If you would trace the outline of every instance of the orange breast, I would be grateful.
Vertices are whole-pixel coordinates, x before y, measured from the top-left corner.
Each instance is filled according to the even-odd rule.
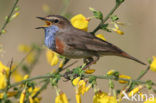
[[[60,40],[56,37],[55,41],[56,45],[56,52],[60,53],[58,54],[63,54],[64,52],[64,43],[60,41],[62,40]]]

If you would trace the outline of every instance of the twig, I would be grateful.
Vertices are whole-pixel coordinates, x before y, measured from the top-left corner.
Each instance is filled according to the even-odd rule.
[[[63,70],[62,71],[70,67],[78,62],[79,61],[74,61],[74,62],[70,64],[63,68],[62,67]]]
[[[47,88],[47,87],[50,82],[49,78],[45,83],[39,90],[40,91],[37,91],[35,95],[32,97],[33,99],[37,97],[41,92],[42,91]]]
[[[17,70],[23,63],[25,60],[29,55],[35,48],[33,47],[27,54],[27,55],[22,58],[22,59],[18,64],[12,71],[13,72]]]
[[[70,0],[62,0],[64,1],[64,5],[62,9],[61,10],[60,15],[65,15],[70,3],[69,4]]]
[[[33,99],[39,95],[41,91],[42,91],[47,87],[50,82],[49,78],[48,78],[44,85],[40,88],[38,92],[36,92],[36,93],[33,97]],[[69,59],[64,58],[63,65],[63,67],[69,62]],[[56,73],[61,72],[66,68],[59,68],[58,68]],[[70,64],[69,66],[71,66]],[[54,73],[53,72],[53,74],[54,74]],[[52,77],[53,77],[53,76],[52,75]]]
[[[112,76],[107,76],[103,75],[99,76],[93,75],[85,75],[82,77],[87,78],[89,78],[93,76],[97,78],[98,79],[110,79],[118,81],[118,80],[122,80],[130,82],[133,81],[131,82],[136,82],[142,84],[146,84],[146,81],[136,80],[128,79],[124,79],[120,78],[117,80],[115,80],[117,79]],[[27,79],[16,83],[11,84],[10,87],[11,88],[24,83],[30,81],[41,79],[49,78],[53,78],[54,76],[54,74],[50,74],[48,75],[38,76]],[[61,77],[64,77],[64,75],[61,75]],[[153,83],[153,85],[156,85],[156,83]]]
[[[147,69],[142,72],[136,80],[139,80],[149,71],[150,67],[149,65],[147,68]]]
[[[109,18],[115,11],[120,5],[122,3],[116,3],[116,4],[113,9],[109,12],[105,18],[101,20],[101,22],[91,33],[91,34],[95,34],[101,27],[101,25],[103,25]]]
[[[0,35],[2,35],[2,30],[4,30],[7,25],[8,24],[13,13],[19,0],[16,0],[11,11],[8,16],[5,22],[0,31]]]
[[[10,89],[10,83],[11,75],[11,71],[13,63],[13,59],[12,59],[10,64],[8,77],[7,78],[7,82],[4,94],[6,95],[3,96],[4,100],[5,102],[7,98],[6,98],[8,90]]]
[[[30,81],[41,79],[47,78],[51,78],[55,75],[53,74],[49,75],[46,75],[33,77],[25,80],[23,80],[19,82],[11,84],[10,87],[11,88],[24,83]]]
[[[92,76],[94,76],[98,79],[106,79],[117,80],[115,81],[121,80],[129,82],[136,82],[142,84],[146,84],[146,81],[137,80],[127,79],[119,78],[118,80],[112,76],[105,76],[101,75],[103,76],[90,75],[84,75],[84,78],[88,78]],[[153,83],[153,85],[156,85],[156,83]]]

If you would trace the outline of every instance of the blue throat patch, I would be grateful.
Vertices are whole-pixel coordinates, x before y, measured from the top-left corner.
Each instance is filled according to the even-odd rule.
[[[55,39],[56,32],[60,29],[56,26],[53,25],[45,28],[44,27],[45,35],[45,41],[44,41],[46,46],[50,49],[55,50],[56,50]]]

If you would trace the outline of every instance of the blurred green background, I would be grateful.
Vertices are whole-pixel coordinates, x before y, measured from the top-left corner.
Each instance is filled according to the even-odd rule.
[[[108,41],[116,45],[133,56],[147,63],[147,59],[155,55],[156,57],[156,36],[155,32],[156,26],[156,0],[126,0],[115,13],[120,19],[119,21],[126,24],[120,28],[125,32],[125,35],[119,35],[113,32],[109,33],[102,31],[98,31],[98,33],[102,33]],[[3,46],[5,52],[0,58],[0,59],[4,64],[8,64],[12,57],[16,61],[20,61],[24,55],[17,50],[19,44],[30,44],[35,43],[39,44],[43,42],[44,38],[44,32],[41,30],[37,30],[33,28],[38,27],[44,23],[34,17],[39,16],[46,16],[46,14],[42,8],[45,4],[49,6],[52,14],[59,14],[63,6],[63,0],[20,0],[18,4],[20,8],[20,15],[14,20],[7,25],[7,33],[0,37],[0,42]],[[138,76],[140,72],[147,67],[133,61],[118,57],[112,56],[103,57],[94,65],[90,68],[96,69],[95,75],[102,75],[111,69],[117,69],[120,73],[128,75],[134,78],[134,79]],[[87,8],[92,7],[103,12],[104,16],[111,10],[115,3],[115,0],[71,0],[67,11],[73,15],[81,13],[87,17],[92,17],[92,12]],[[51,67],[47,62],[45,56],[45,52],[43,52],[40,58],[39,62],[35,67],[31,76],[43,75],[47,73],[52,71],[52,69],[57,67]],[[12,7],[15,0],[0,0],[0,28],[4,22],[4,18],[10,11]],[[61,81],[59,84],[59,88],[65,92],[70,99],[71,103],[75,103],[75,98],[74,96],[75,92],[70,82],[65,82]],[[50,86],[41,94],[43,97],[41,103],[53,103],[56,95],[55,90]],[[82,97],[82,103],[92,103],[93,90],[92,89]],[[98,87],[108,93],[108,80],[98,80]],[[89,24],[89,31],[91,31],[98,25],[99,21],[93,18]],[[155,74],[156,73],[150,72],[142,79],[151,79],[156,81]],[[79,65],[82,63],[82,59],[78,64],[74,65],[74,67]],[[122,85],[116,85],[118,89]]]

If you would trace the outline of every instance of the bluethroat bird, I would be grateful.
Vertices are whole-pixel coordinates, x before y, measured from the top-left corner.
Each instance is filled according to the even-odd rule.
[[[44,29],[45,35],[45,40],[44,42],[47,47],[52,50],[56,52],[61,55],[65,56],[66,58],[73,59],[83,58],[86,63],[87,64],[85,68],[86,68],[97,61],[98,60],[100,56],[111,55],[119,56],[133,60],[144,65],[146,65],[146,64],[139,60],[131,56],[116,46],[106,41],[101,40],[103,39],[98,38],[92,34],[88,32],[87,32],[74,28],[68,19],[59,15],[48,15],[50,16],[42,17],[36,17],[38,18],[44,21],[45,21],[46,25],[36,28],[37,29]]]

